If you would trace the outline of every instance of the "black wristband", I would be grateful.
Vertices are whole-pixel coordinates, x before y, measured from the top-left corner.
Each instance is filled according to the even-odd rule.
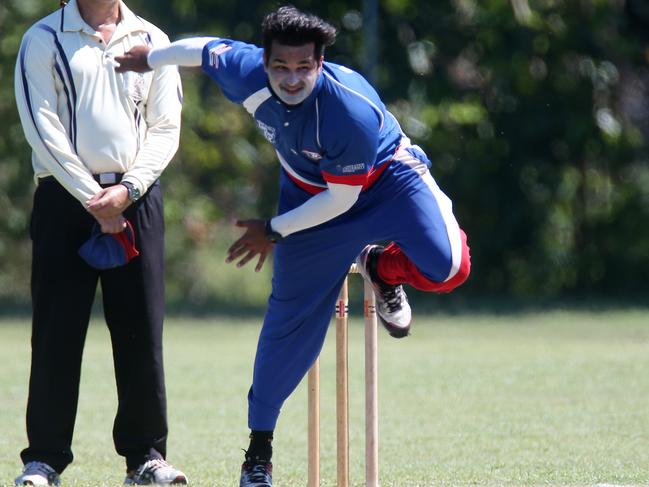
[[[271,224],[271,219],[267,219],[265,223],[265,233],[267,240],[271,242],[271,243],[275,243],[279,242],[284,239],[280,233],[273,230]]]

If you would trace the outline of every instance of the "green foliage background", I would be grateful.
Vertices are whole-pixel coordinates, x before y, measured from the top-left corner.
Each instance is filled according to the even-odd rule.
[[[551,299],[588,296],[641,299],[649,289],[649,6],[644,0],[378,0],[378,64],[374,82],[410,137],[427,151],[433,161],[432,173],[454,202],[456,214],[469,237],[473,264],[472,278],[458,291],[459,296]],[[226,101],[217,88],[197,70],[183,70],[185,98],[180,151],[163,177],[168,225],[168,293],[171,301],[191,306],[209,304],[263,306],[270,270],[261,278],[250,271],[227,268],[222,262],[227,244],[237,233],[230,224],[231,217],[270,216],[274,211],[278,168],[272,148],[264,141],[243,109]],[[31,165],[13,99],[13,68],[22,33],[35,21],[57,7],[58,1],[4,0],[0,6],[0,214],[0,299],[4,302],[28,302],[30,244],[27,234],[33,187]],[[132,0],[127,3],[136,12],[164,29],[172,39],[207,34],[258,42],[258,27],[264,14],[278,5],[276,1],[238,2],[232,0]],[[362,71],[369,54],[363,44],[363,5],[360,1],[294,1],[295,6],[318,13],[340,29],[338,41],[327,53],[327,58]]]

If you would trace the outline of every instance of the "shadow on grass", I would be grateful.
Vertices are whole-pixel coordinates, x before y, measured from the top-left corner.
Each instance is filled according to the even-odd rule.
[[[456,315],[489,314],[494,315],[513,315],[561,310],[583,312],[603,312],[617,310],[649,310],[649,305],[645,295],[629,296],[588,296],[578,295],[555,297],[534,297],[526,298],[506,296],[476,296],[460,292],[444,295],[437,295],[409,289],[408,294],[414,314],[425,315],[445,314]],[[214,297],[198,301],[180,300],[167,303],[167,317],[195,317],[226,316],[238,318],[261,318],[265,312],[265,303],[252,305]],[[31,304],[23,300],[0,299],[0,318],[31,319]],[[349,300],[350,316],[360,316],[362,308],[362,286],[357,282],[350,283]],[[103,311],[100,297],[94,302],[93,317],[103,317]]]
[[[258,318],[264,314],[266,306],[243,304],[225,300],[213,299],[198,302],[194,301],[180,301],[167,303],[166,317],[207,317],[217,315],[246,318]],[[20,300],[0,299],[0,319],[12,319],[31,320],[32,309],[30,303]],[[92,314],[93,318],[103,318],[103,308],[100,296],[94,303]]]

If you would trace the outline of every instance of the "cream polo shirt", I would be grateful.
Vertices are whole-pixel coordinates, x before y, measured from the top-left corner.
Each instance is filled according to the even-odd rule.
[[[36,178],[52,175],[83,204],[101,189],[92,175],[107,172],[124,173],[123,180],[132,182],[143,193],[156,181],[178,149],[182,100],[182,90],[176,66],[165,66],[148,73],[116,73],[114,57],[137,45],[161,46],[169,44],[169,39],[160,29],[132,13],[124,3],[120,3],[121,18],[109,43],[105,45],[100,35],[83,20],[79,12],[76,0],[71,0],[67,5],[34,24],[23,37],[15,69],[15,96],[25,136],[33,151],[31,158]]]

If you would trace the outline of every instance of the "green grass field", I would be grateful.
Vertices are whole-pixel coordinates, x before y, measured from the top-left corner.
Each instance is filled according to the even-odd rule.
[[[534,486],[649,485],[649,313],[628,311],[594,313],[568,312],[510,315],[416,316],[412,336],[399,342],[380,332],[379,351],[380,424],[380,473],[382,486]],[[170,429],[168,459],[187,473],[193,486],[236,486],[243,448],[247,446],[246,403],[259,320],[205,319],[169,319],[166,326],[165,347]],[[123,481],[123,464],[112,448],[111,431],[116,402],[108,335],[101,319],[94,320],[87,341],[74,445],[75,461],[63,475],[64,484],[85,486],[118,485]],[[0,484],[11,484],[20,467],[18,452],[25,446],[24,415],[29,368],[29,322],[6,319],[0,323],[0,353],[5,359],[0,371]],[[286,403],[276,432],[274,464],[275,485],[281,487],[306,485],[306,392],[304,383]],[[363,361],[362,322],[353,319],[350,334],[351,472],[353,485],[363,485]],[[335,486],[334,332],[332,327],[322,358],[322,485]]]

